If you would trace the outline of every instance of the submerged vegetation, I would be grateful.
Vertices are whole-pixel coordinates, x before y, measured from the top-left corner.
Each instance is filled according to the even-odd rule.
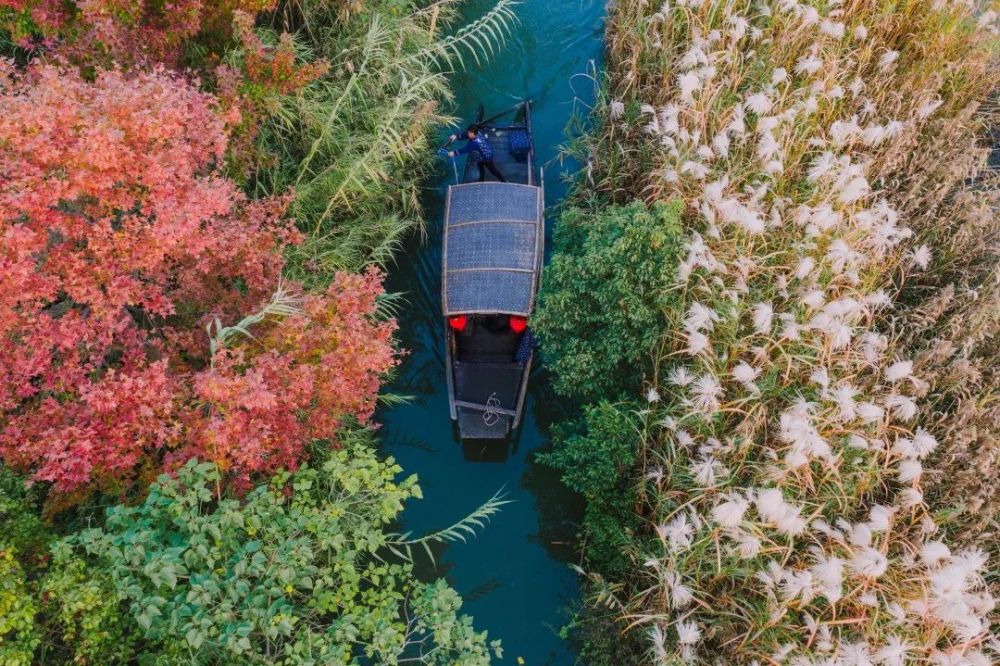
[[[610,279],[587,298],[625,317],[631,297],[663,304],[656,340],[609,319],[587,340],[617,339],[616,345],[588,358],[589,341],[570,341],[557,313],[577,296],[577,286],[561,279],[547,281],[538,326],[561,392],[578,396],[580,376],[601,376],[579,423],[567,424],[549,459],[590,502],[582,537],[591,608],[582,621],[586,663],[879,664],[989,664],[1000,658],[991,626],[994,608],[997,508],[998,231],[995,182],[986,167],[996,70],[995,14],[968,2],[838,2],[681,0],[661,3],[620,0],[610,13],[606,83],[592,132],[575,146],[589,173],[576,198],[594,220],[635,208],[632,201],[679,206],[683,240],[662,245],[655,261],[672,262],[666,276],[628,275],[631,285]],[[610,247],[629,235],[624,217],[609,228],[593,227]],[[601,372],[608,357],[628,362],[613,387]],[[553,266],[578,260],[580,245],[558,247]],[[624,350],[649,350],[638,360]]]
[[[428,166],[427,132],[449,99],[446,68],[501,44],[514,19],[507,0],[470,25],[460,26],[452,3],[414,3],[395,0],[320,3],[86,2],[0,2],[0,283],[0,402],[0,662],[7,664],[389,663],[484,664],[501,650],[460,613],[461,599],[444,581],[423,582],[414,573],[410,554],[478,527],[503,502],[495,498],[453,528],[425,537],[402,537],[389,530],[407,500],[421,497],[414,478],[398,481],[399,466],[378,456],[370,426],[380,383],[399,358],[380,273],[402,235],[422,225],[416,189]]]

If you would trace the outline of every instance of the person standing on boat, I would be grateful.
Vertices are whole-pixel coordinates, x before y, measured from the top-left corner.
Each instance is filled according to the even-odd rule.
[[[448,151],[448,157],[466,154],[473,152],[477,153],[477,160],[479,172],[479,181],[484,182],[486,169],[500,182],[506,182],[506,180],[496,167],[493,160],[494,156],[493,148],[489,141],[476,125],[470,125],[464,133],[468,140],[467,145],[455,151]],[[450,136],[450,143],[460,138],[457,133]]]

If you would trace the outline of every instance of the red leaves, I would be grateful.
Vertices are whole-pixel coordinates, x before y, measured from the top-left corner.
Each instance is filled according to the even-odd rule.
[[[270,295],[283,268],[282,247],[300,236],[283,216],[284,200],[249,202],[218,170],[228,140],[213,99],[178,78],[159,71],[128,78],[117,72],[102,72],[92,84],[55,67],[39,67],[0,91],[0,238],[0,418],[0,457],[63,493],[92,487],[119,488],[135,482],[141,470],[197,456],[217,461],[243,483],[255,473],[296,466],[310,440],[329,438],[347,415],[365,423],[373,414],[379,378],[394,362],[391,340],[394,323],[374,321],[375,299],[381,290],[379,273],[339,276],[325,294],[304,297],[304,316],[259,326],[252,339],[220,352],[210,367],[205,323],[216,317],[227,325],[256,310]]]

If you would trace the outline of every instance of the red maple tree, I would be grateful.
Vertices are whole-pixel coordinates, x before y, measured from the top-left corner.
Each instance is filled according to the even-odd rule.
[[[338,275],[327,292],[302,296],[300,314],[261,321],[249,336],[241,335],[211,353],[206,325],[217,320],[231,326],[269,300],[283,269],[282,247],[300,239],[291,222],[282,217],[285,200],[248,201],[220,170],[227,144],[227,122],[214,99],[179,77],[159,70],[127,76],[117,71],[101,71],[91,83],[73,71],[46,64],[17,75],[9,64],[0,66],[0,258],[0,448],[2,460],[63,492],[127,488],[142,474],[197,456],[217,461],[242,483],[256,473],[296,465],[311,440],[328,438],[347,416],[367,423],[373,413],[379,378],[395,362],[392,344],[395,323],[374,317],[381,275]]]

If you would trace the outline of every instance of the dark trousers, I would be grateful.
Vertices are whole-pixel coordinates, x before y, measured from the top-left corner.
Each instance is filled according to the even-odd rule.
[[[478,162],[479,176],[479,181],[482,182],[485,180],[485,171],[488,169],[493,176],[500,182],[506,182],[506,180],[495,166],[493,160]]]

